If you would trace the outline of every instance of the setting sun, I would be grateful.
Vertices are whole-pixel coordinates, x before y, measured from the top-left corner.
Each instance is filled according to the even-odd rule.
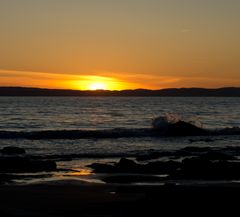
[[[73,80],[71,81],[73,82],[66,84],[69,86],[74,89],[83,90],[120,90],[125,89],[130,86],[127,82],[124,82],[118,79],[110,77],[98,76],[91,75],[89,76],[85,75],[87,76],[78,76],[78,78]]]
[[[106,90],[107,89],[107,85],[104,83],[99,82],[95,82],[89,85],[89,87],[90,90]]]

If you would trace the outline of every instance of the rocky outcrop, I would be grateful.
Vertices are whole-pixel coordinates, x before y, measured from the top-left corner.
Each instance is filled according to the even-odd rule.
[[[123,158],[118,162],[112,165],[108,164],[96,164],[88,165],[97,173],[103,173],[118,174],[117,176],[109,178],[103,178],[108,182],[117,182],[119,177],[119,182],[124,183],[124,177],[126,182],[143,180],[156,180],[156,177],[153,175],[162,175],[161,181],[178,180],[240,180],[240,162],[228,155],[223,153],[213,152],[207,153],[197,157],[190,157],[186,158],[181,161],[159,161],[151,162],[143,164],[136,163],[135,161]],[[136,174],[135,179],[131,174]],[[126,176],[127,174],[131,175]]]
[[[182,121],[178,121],[178,122],[171,124],[168,126],[164,134],[167,136],[193,136],[208,135],[209,133],[209,132],[190,123],[189,123]]]
[[[56,164],[54,161],[44,160],[35,160],[25,157],[4,157],[0,158],[0,173],[25,173],[32,172],[30,173],[39,172],[47,171],[47,172],[51,171],[55,171],[57,168]]]

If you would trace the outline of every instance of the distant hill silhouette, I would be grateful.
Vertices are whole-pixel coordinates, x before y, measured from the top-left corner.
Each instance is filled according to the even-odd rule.
[[[20,87],[0,87],[0,96],[107,96],[105,97],[112,96],[130,96],[134,97],[143,96],[147,96],[178,97],[240,97],[240,87],[228,87],[215,89],[197,88],[173,88],[157,90],[140,89],[132,90],[123,90],[119,91],[101,90],[92,91],[86,90],[87,91],[73,90],[51,89],[32,88]]]

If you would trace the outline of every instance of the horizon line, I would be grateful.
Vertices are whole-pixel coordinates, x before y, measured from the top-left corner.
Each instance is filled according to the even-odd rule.
[[[210,87],[195,87],[197,86],[189,87],[171,87],[167,88],[153,89],[142,88],[130,89],[114,90],[104,89],[98,89],[94,90],[88,89],[82,90],[84,89],[75,89],[57,88],[53,88],[37,87],[19,86],[0,86],[0,88],[17,88],[34,89],[51,90],[69,91],[88,91],[92,92],[103,91],[113,91],[117,92],[126,91],[135,91],[140,90],[157,91],[161,90],[176,89],[199,89],[214,90],[219,89],[236,88],[240,88],[240,86],[225,86],[212,88]]]

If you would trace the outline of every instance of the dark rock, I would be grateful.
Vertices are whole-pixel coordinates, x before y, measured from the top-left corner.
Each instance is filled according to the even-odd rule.
[[[145,173],[156,174],[170,174],[177,171],[180,168],[181,164],[180,162],[172,161],[168,161],[164,162],[162,161],[159,161],[155,162],[151,162],[145,165],[144,168],[145,169]]]
[[[160,177],[148,175],[118,175],[116,176],[107,176],[103,178],[103,181],[107,183],[124,183],[124,184],[128,183],[133,183],[142,182],[140,183],[147,182],[160,182],[164,180],[165,179]]]
[[[124,169],[125,168],[134,167],[138,164],[132,160],[124,158],[121,158],[119,162],[115,164],[117,165],[116,166],[120,167]]]
[[[170,136],[194,136],[207,135],[208,133],[207,131],[194,125],[193,124],[182,121],[178,121],[177,123],[171,124],[170,124],[165,132],[165,135]]]
[[[125,183],[138,182],[150,180],[154,181],[150,178],[152,174],[163,175],[167,175],[164,177],[160,177],[162,181],[175,180],[189,180],[187,179],[196,180],[240,180],[240,162],[234,161],[227,161],[233,159],[233,157],[221,152],[212,151],[203,154],[197,157],[185,158],[182,162],[172,161],[162,161],[150,162],[146,164],[139,164],[132,160],[127,159],[123,158],[117,163],[113,165],[105,164],[92,164],[91,166],[96,172],[103,173],[110,173],[121,174],[120,176],[108,178],[105,179],[106,182],[112,182]],[[128,174],[135,174],[136,177],[134,179],[134,175],[126,175]]]
[[[189,146],[178,151],[176,151],[176,156],[182,155],[180,156],[184,157],[191,156],[195,156],[205,160],[226,160],[236,160],[236,158],[234,155],[234,153],[226,153],[226,150],[224,153],[224,150],[214,150],[213,148],[207,147],[193,147]]]
[[[239,179],[240,177],[240,163],[238,162],[218,161],[213,161],[199,157],[195,157],[193,158],[189,158],[182,161],[181,169],[179,170],[174,173],[170,174],[170,178],[173,179],[177,179],[206,180],[230,180]]]
[[[199,156],[200,159],[209,160],[216,160],[214,161],[219,160],[236,160],[236,157],[232,156],[233,155],[228,154],[218,151],[212,151],[214,150],[210,151],[206,153]]]
[[[168,174],[174,172],[179,168],[181,164],[180,162],[170,161],[165,162],[159,161],[155,162],[151,162],[147,164],[138,164],[132,160],[122,158],[119,162],[114,165],[106,164],[100,164],[96,163],[88,166],[93,169],[94,169],[94,172],[101,173],[120,173],[125,174],[123,173],[136,174]]]
[[[94,163],[90,165],[87,165],[87,167],[92,168],[94,172],[99,173],[116,173],[116,169],[115,166],[108,164],[96,163]]]
[[[174,152],[169,152],[165,151],[163,152],[151,152],[147,154],[137,156],[136,159],[138,161],[144,161],[157,159],[162,157],[173,156],[174,154]]]
[[[206,138],[204,139],[189,139],[190,144],[191,143],[198,142],[204,142],[209,143],[210,142],[214,142],[215,140],[210,138]]]
[[[211,179],[213,178],[213,174],[212,171],[213,171],[212,167],[213,163],[211,161],[199,159],[200,158],[190,158],[183,160],[181,167],[182,168],[174,173],[171,173],[170,176],[171,179],[190,179],[194,180],[201,179]]]
[[[115,163],[114,165],[108,164],[94,163],[90,165],[87,166],[91,168],[95,171],[93,172],[102,173],[135,173],[139,171],[141,166],[133,161],[125,158],[121,158],[119,162]]]
[[[141,165],[136,163],[135,161],[124,158],[121,158],[119,162],[115,164],[116,169],[120,172],[135,172],[133,173],[139,172],[141,168],[140,169]]]
[[[190,147],[186,147],[176,151],[175,154],[175,156],[182,157],[196,156],[200,156],[208,152],[209,151],[211,151],[211,148],[207,147],[196,147],[188,146]]]
[[[0,151],[2,154],[11,155],[25,154],[25,152],[26,154],[25,149],[17,147],[11,146],[7,147],[5,147],[1,150]]]
[[[193,153],[199,153],[211,151],[211,148],[209,147],[202,147],[188,146],[189,147],[182,148],[181,151],[183,151]]]
[[[208,147],[203,147],[190,146],[174,151],[160,151],[158,152],[156,151],[141,155],[137,156],[136,159],[138,161],[145,161],[152,160],[164,157],[172,157],[176,159],[180,157],[196,156],[200,156],[209,152],[213,151],[212,148]],[[227,158],[230,159],[232,159],[231,158]],[[227,156],[229,157],[229,155]]]
[[[185,171],[190,171],[194,170],[197,173],[201,172],[201,170],[208,168],[210,168],[213,163],[212,161],[198,157],[194,157],[192,158],[187,158],[182,161],[181,169]]]
[[[34,172],[51,171],[55,171],[57,168],[56,163],[53,161],[34,160],[24,157],[8,157],[4,158],[0,158],[0,173],[17,173]]]

